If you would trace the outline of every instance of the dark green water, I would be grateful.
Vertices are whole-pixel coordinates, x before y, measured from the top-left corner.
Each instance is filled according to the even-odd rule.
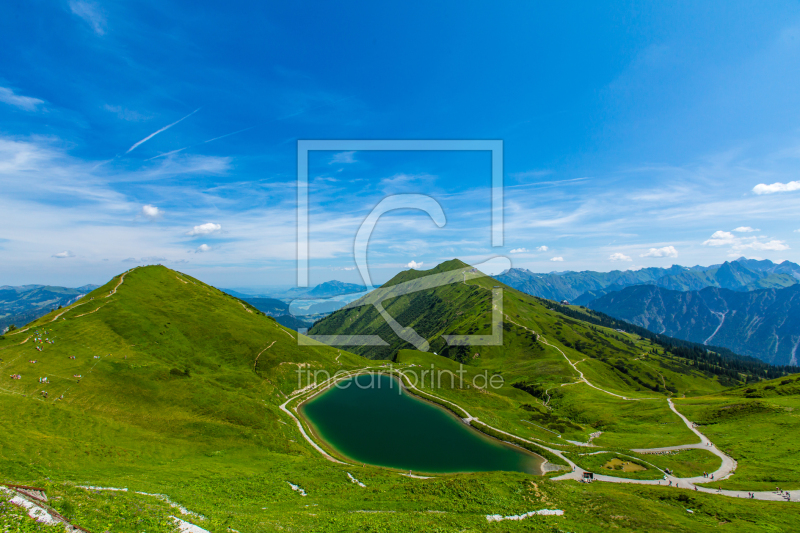
[[[471,428],[443,409],[419,399],[400,389],[398,381],[386,375],[368,374],[341,382],[341,388],[334,387],[313,399],[301,408],[301,412],[314,428],[317,434],[342,455],[356,462],[430,473],[493,471],[516,471],[539,474],[542,458],[490,438]]]

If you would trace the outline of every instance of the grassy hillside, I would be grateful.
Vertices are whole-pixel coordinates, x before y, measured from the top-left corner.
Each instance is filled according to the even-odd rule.
[[[278,407],[305,383],[297,383],[297,368],[328,371],[373,368],[383,364],[335,348],[297,345],[296,334],[243,302],[189,276],[161,267],[144,267],[116,278],[67,309],[54,312],[0,342],[0,481],[47,487],[55,508],[91,531],[173,531],[168,515],[177,512],[149,496],[81,490],[76,485],[126,487],[133,491],[163,494],[205,518],[181,516],[212,532],[311,531],[604,531],[611,527],[622,530],[711,531],[723,521],[736,531],[790,530],[798,515],[781,503],[740,501],[660,487],[556,482],[541,477],[499,472],[412,479],[385,469],[335,464],[324,459],[303,438],[292,419]],[[486,370],[503,376],[506,384],[498,390],[452,387],[435,392],[458,401],[485,420],[526,437],[537,437],[572,454],[583,451],[566,440],[588,440],[590,432],[603,428],[597,442],[614,452],[617,447],[686,441],[686,430],[665,406],[666,395],[725,397],[717,380],[660,354],[644,352],[641,339],[565,317],[520,294],[508,290],[505,311],[510,319],[504,332],[507,345],[438,357],[429,352],[399,351],[398,365],[457,365],[459,359],[468,361],[469,377]],[[492,281],[469,280],[435,296],[464,306],[421,322],[438,336],[445,331],[483,331]],[[564,510],[565,516],[488,523],[486,514],[512,515],[547,508]],[[627,401],[576,382],[579,370],[611,392],[654,400]],[[706,465],[704,456],[670,462],[691,472]],[[0,524],[12,524],[14,512],[0,502]],[[537,395],[542,389],[550,395],[547,408]],[[309,496],[293,491],[289,482],[301,486]],[[366,486],[351,483],[348,472]]]

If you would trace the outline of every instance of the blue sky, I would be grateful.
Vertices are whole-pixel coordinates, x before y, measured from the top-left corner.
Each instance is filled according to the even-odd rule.
[[[515,266],[538,271],[630,268],[717,263],[740,256],[800,261],[800,6],[796,2],[640,3],[549,5],[510,3],[499,7],[477,2],[251,3],[71,1],[4,3],[0,8],[0,231],[0,284],[38,283],[73,285],[102,282],[135,264],[160,262],[224,287],[293,284],[296,265],[296,144],[298,139],[500,139],[504,142],[505,247],[490,246],[490,159],[487,153],[403,152],[314,152],[310,158],[311,284],[331,279],[359,282],[352,253],[354,235],[365,216],[387,193],[427,193],[442,204],[448,223],[440,229],[423,213],[406,209],[382,217],[368,252],[374,281],[382,282],[411,263],[427,268],[452,257],[478,262],[498,253],[510,256]]]

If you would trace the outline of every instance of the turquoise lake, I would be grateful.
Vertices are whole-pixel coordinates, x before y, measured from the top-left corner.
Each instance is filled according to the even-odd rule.
[[[368,374],[345,380],[301,406],[300,412],[312,426],[317,436],[342,455],[351,461],[425,473],[440,473],[498,471],[516,471],[537,474],[541,473],[542,458],[518,448],[493,439],[475,430],[447,411],[412,395],[403,389],[397,380],[386,375]]]

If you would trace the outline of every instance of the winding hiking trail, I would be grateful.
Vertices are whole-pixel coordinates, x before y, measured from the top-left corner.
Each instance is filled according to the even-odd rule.
[[[256,369],[258,360],[261,354],[263,353],[274,345],[276,341],[272,341],[272,343],[261,351],[257,355],[254,362],[254,372]]]
[[[579,383],[584,383],[590,387],[609,395],[628,401],[656,400],[661,398],[631,398],[614,393],[601,388],[593,384],[586,379],[582,371],[577,368],[577,364],[585,360],[586,359],[573,363],[560,348],[547,342],[546,338],[542,335],[512,320],[508,315],[504,314],[504,317],[510,322],[522,328],[535,334],[542,343],[558,351],[564,358],[567,362],[580,376],[577,382],[573,383],[563,384],[561,386],[569,385]]]
[[[50,323],[54,322],[63,315],[79,306],[84,305],[91,302],[93,300],[89,300],[84,302],[74,304],[65,308],[52,319]],[[123,284],[125,275],[134,269],[132,269],[121,274],[120,279],[116,286],[104,298],[108,298],[116,293],[117,289]],[[35,327],[40,327],[38,326],[30,326],[23,329],[19,329],[8,333],[8,335],[12,335],[24,332]],[[80,316],[85,316],[86,314],[90,314],[97,311],[99,307],[95,310]]]
[[[117,285],[110,291],[108,295],[105,296],[106,299],[116,293],[117,289],[123,284],[126,274],[130,272],[130,270],[125,272],[120,276],[120,279]]]
[[[698,443],[647,449],[634,449],[630,451],[643,454],[692,449],[705,449],[721,458],[721,465],[713,474],[713,479],[700,476],[681,478],[666,474],[663,470],[648,462],[642,461],[665,474],[664,478],[657,480],[643,480],[610,476],[593,473],[593,480],[603,482],[669,486],[675,488],[739,498],[749,498],[749,491],[721,490],[700,486],[701,483],[710,484],[730,477],[737,467],[737,462],[719,449],[704,435],[698,430],[690,420],[677,410],[671,398],[667,398],[668,406],[700,440]],[[585,470],[568,458],[563,451],[550,447],[558,444],[546,443],[538,439],[530,440],[486,424],[457,404],[428,392],[423,392],[410,382],[406,383],[401,379],[401,383],[407,388],[415,390],[423,397],[430,397],[455,408],[457,413],[463,413],[462,421],[468,425],[474,422],[491,430],[520,442],[531,444],[551,453],[567,463],[572,471],[552,479],[556,481],[572,480],[582,481]],[[295,421],[306,441],[327,459],[342,464],[348,464],[335,458],[322,449],[306,432],[300,420],[287,408],[287,404],[294,400],[306,401],[337,380],[348,378],[361,373],[375,372],[375,369],[362,369],[344,374],[294,392],[289,399],[279,407]],[[753,499],[771,501],[787,501],[783,494],[768,491],[752,492]],[[599,449],[591,454],[610,453]],[[406,377],[402,371],[398,371],[401,377]],[[608,393],[623,399],[628,399],[612,393]]]

